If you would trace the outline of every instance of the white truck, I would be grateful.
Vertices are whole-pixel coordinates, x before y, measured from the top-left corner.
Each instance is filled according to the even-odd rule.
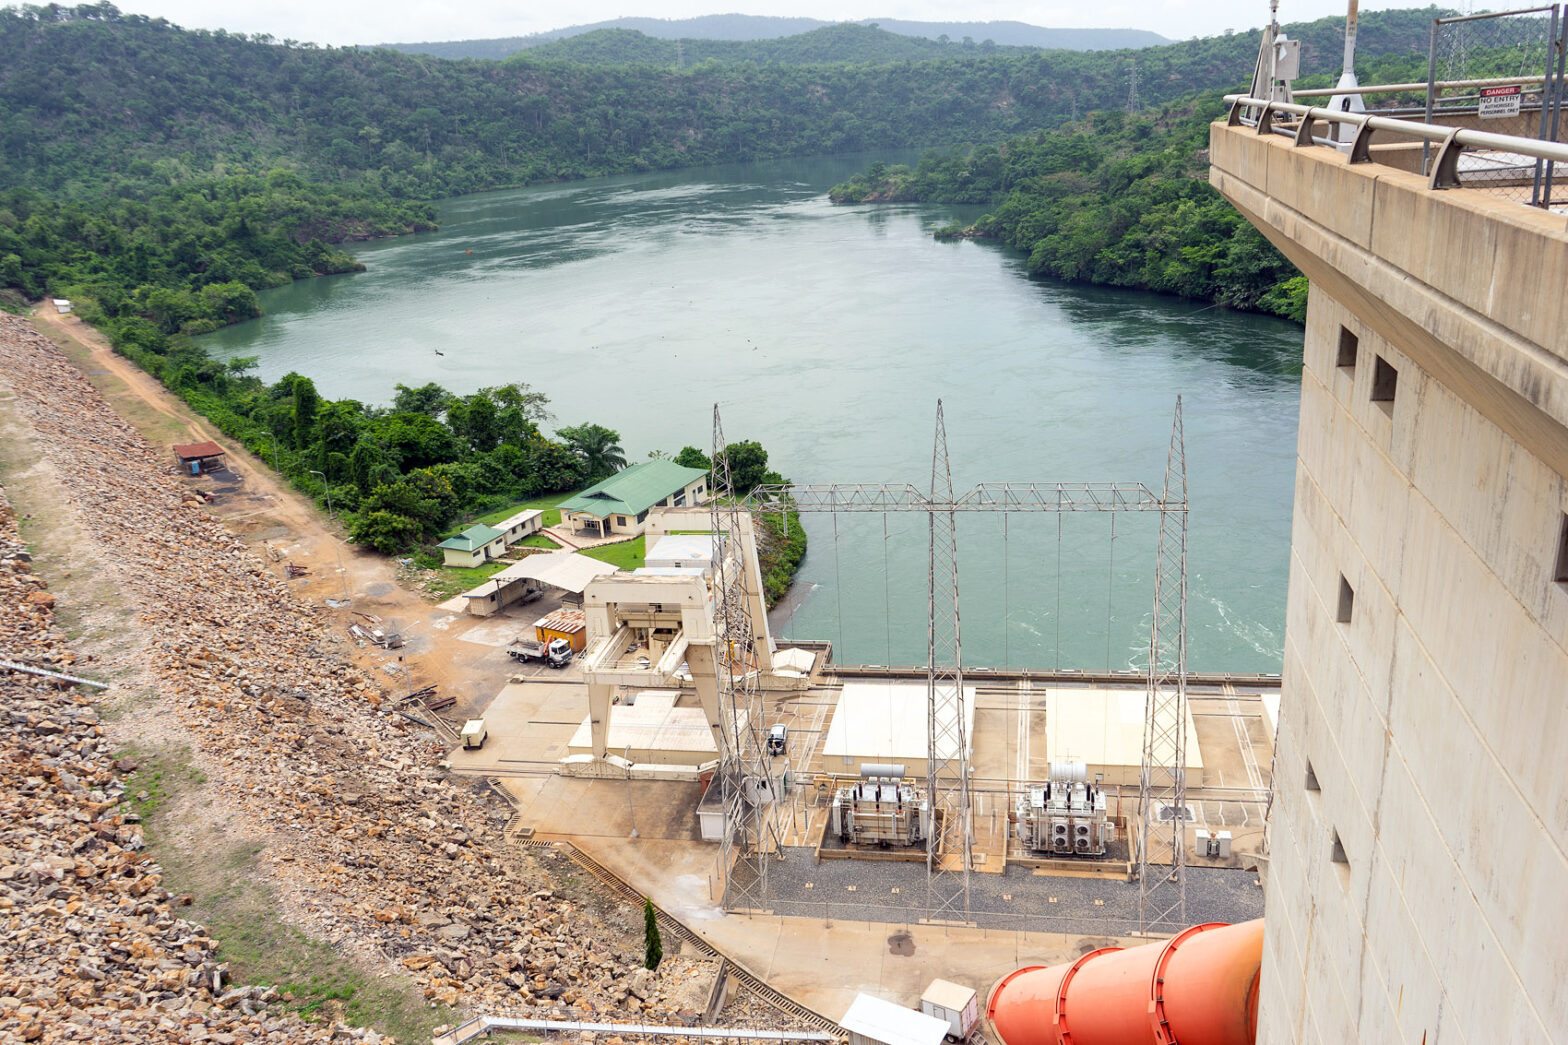
[[[552,668],[564,668],[574,655],[570,644],[566,639],[556,638],[547,643],[524,636],[520,636],[508,646],[507,651],[510,656],[519,661],[543,660]]]
[[[942,1020],[948,1024],[947,1040],[957,1042],[966,1040],[978,1024],[978,998],[975,990],[941,979],[932,980],[921,999],[920,1009],[923,1014]]]

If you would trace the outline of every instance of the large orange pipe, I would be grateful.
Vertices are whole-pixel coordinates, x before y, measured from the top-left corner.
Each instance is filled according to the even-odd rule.
[[[1127,949],[1106,948],[1090,952],[1071,964],[1019,969],[996,983],[987,1002],[987,1017],[1004,1045],[1254,1045],[1264,922],[1259,919],[1234,925],[1215,923],[1193,926],[1169,940]]]

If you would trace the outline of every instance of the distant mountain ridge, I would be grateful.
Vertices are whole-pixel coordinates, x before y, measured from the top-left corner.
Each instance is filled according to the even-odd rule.
[[[804,17],[782,17],[727,14],[678,19],[626,17],[516,37],[439,42],[395,43],[375,45],[405,53],[456,59],[466,58],[501,59],[543,44],[605,29],[630,30],[661,40],[707,40],[738,41],[767,40],[802,34],[839,23]],[[1153,31],[1119,28],[1072,29],[1042,27],[1015,21],[971,22],[932,22],[871,18],[850,24],[876,25],[889,33],[932,40],[947,37],[952,43],[993,41],[997,45],[1085,51],[1131,49],[1163,45],[1173,42]]]

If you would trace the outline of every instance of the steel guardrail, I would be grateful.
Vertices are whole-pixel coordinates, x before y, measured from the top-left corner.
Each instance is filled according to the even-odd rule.
[[[1351,145],[1350,163],[1372,162],[1368,147],[1372,132],[1381,132],[1401,137],[1443,145],[1445,149],[1462,148],[1492,149],[1557,162],[1568,163],[1568,144],[1489,132],[1393,119],[1369,113],[1343,112],[1293,103],[1254,98],[1244,94],[1231,94],[1223,99],[1232,106],[1226,120],[1229,126],[1254,126],[1259,134],[1269,133],[1292,134],[1298,146],[1338,143],[1314,137],[1313,130],[1317,122],[1357,126],[1358,132]],[[1293,128],[1274,127],[1274,120],[1281,115],[1299,117],[1299,122]],[[1256,109],[1259,115],[1249,119],[1244,113]],[[1434,180],[1442,163],[1441,158],[1434,170]]]

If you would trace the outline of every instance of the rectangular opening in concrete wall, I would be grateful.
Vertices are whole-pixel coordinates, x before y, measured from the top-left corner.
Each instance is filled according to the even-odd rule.
[[[1560,525],[1558,546],[1554,571],[1554,580],[1560,584],[1568,585],[1568,514],[1564,514]]]
[[[1357,335],[1341,325],[1339,333],[1336,361],[1336,366],[1353,369],[1356,364],[1359,339]]]
[[[1336,613],[1336,621],[1340,623],[1350,623],[1352,619],[1354,606],[1354,591],[1344,576],[1340,575],[1339,582],[1338,603]]]
[[[1397,370],[1382,357],[1378,355],[1375,359],[1371,397],[1372,401],[1383,405],[1384,410],[1391,412],[1396,393],[1398,375]]]
[[[1342,887],[1348,887],[1350,869],[1347,855],[1337,830],[1332,832],[1331,855],[1331,863],[1340,879]]]

